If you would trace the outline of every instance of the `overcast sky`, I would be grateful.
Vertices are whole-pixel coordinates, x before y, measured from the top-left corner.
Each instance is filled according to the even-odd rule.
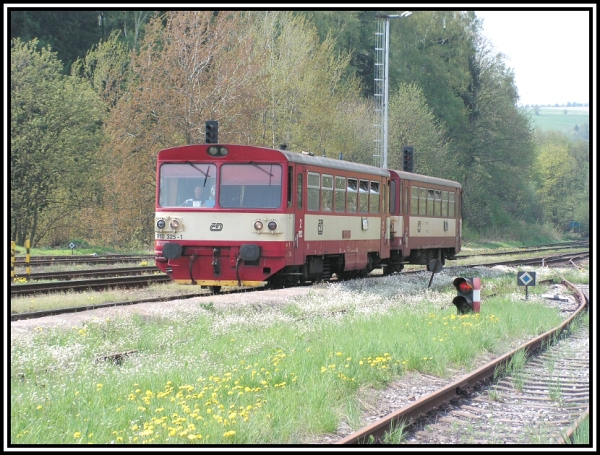
[[[596,75],[595,48],[593,62],[590,66],[590,42],[592,37],[596,40],[595,19],[592,29],[590,25],[590,11],[525,11],[517,9],[512,5],[513,11],[476,11],[476,16],[483,18],[483,32],[491,41],[495,50],[506,55],[506,66],[513,69],[522,105],[543,104],[565,104],[569,102],[586,103],[590,101],[590,81],[593,80],[595,89],[595,78],[591,78],[590,67]],[[567,7],[585,6],[573,4]],[[484,5],[491,7],[504,5]]]

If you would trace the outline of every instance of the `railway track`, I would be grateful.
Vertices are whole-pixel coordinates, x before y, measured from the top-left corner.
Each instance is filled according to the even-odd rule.
[[[79,263],[94,264],[106,264],[122,262],[134,262],[142,260],[154,260],[154,254],[147,254],[145,255],[121,255],[99,256],[43,256],[31,257],[29,263],[22,257],[15,257],[15,267],[25,267],[28,265],[31,267],[46,266],[60,264],[75,264]]]
[[[125,276],[160,272],[159,268],[155,266],[142,266],[138,267],[130,267],[103,269],[92,269],[76,271],[48,272],[29,273],[29,279],[34,281],[45,280],[70,280],[76,277],[81,277],[96,278],[110,276]],[[18,275],[16,277],[24,277],[27,275]]]
[[[576,248],[589,248],[589,242],[571,242],[563,244],[555,245],[550,245],[535,247],[524,247],[518,250],[502,252],[484,253],[468,255],[462,255],[460,254],[455,257],[455,259],[465,259],[470,257],[487,256],[494,256],[511,255],[520,254],[543,251],[567,249]]]
[[[537,437],[544,445],[569,442],[577,426],[589,412],[589,327],[582,325],[575,327],[574,322],[587,310],[588,288],[563,281],[576,294],[577,302],[564,310],[571,313],[561,325],[524,344],[518,348],[449,384],[339,440],[334,444],[381,444],[389,440],[390,429],[403,429],[402,444],[519,444]],[[522,368],[514,367],[524,355],[530,358]],[[526,433],[541,428],[541,433]]]
[[[44,283],[18,284],[11,286],[11,296],[18,296],[33,295],[43,293],[76,291],[99,290],[117,287],[128,288],[137,288],[147,286],[153,283],[170,282],[170,278],[164,274],[104,278],[92,280],[73,280]],[[48,315],[97,309],[106,306],[115,306],[157,301],[164,301],[170,298],[183,298],[207,295],[212,294],[207,289],[203,292],[186,294],[182,296],[176,296],[154,299],[130,300],[119,302],[115,302],[98,306],[90,306],[66,308],[47,311],[20,313],[11,313],[11,321],[43,317]],[[488,264],[470,265],[474,267],[497,265],[535,265],[544,264],[544,260],[537,259],[498,262],[494,264]],[[551,259],[557,263],[562,263],[574,265],[574,258],[589,257],[589,253],[559,255]],[[229,290],[221,290],[222,294],[231,293],[260,291],[263,287],[244,289],[233,288]],[[402,271],[402,273],[418,273],[424,270]],[[152,267],[142,267],[146,271],[150,271]],[[545,264],[549,264],[548,258],[545,258]],[[120,269],[111,269],[113,272]]]
[[[101,290],[116,287],[131,288],[147,286],[152,283],[165,282],[171,282],[170,277],[165,274],[148,275],[117,277],[92,279],[88,280],[76,280],[41,283],[21,284],[11,285],[11,296],[18,296],[65,291],[74,291]]]
[[[74,291],[106,289],[117,286],[126,287],[137,287],[159,282],[169,282],[168,275],[161,273],[157,273],[160,269],[154,266],[146,266],[144,267],[137,267],[99,270],[88,270],[69,272],[47,272],[30,274],[30,279],[37,280],[47,280],[62,279],[63,281],[52,282],[41,284],[37,283],[17,284],[11,284],[11,296],[24,295],[31,295],[40,293]],[[493,265],[507,265],[511,266],[526,265],[538,265],[545,266],[550,264],[571,263],[590,256],[588,251],[584,253],[569,253],[550,256],[543,258],[522,259],[496,262]],[[94,278],[105,276],[116,277],[126,275],[136,275],[154,273],[148,278],[138,279],[134,277],[108,278],[75,281],[71,278],[84,276]],[[492,264],[472,264],[471,267],[488,266]]]

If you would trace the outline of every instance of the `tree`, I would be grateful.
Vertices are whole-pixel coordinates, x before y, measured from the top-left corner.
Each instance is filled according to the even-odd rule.
[[[94,152],[100,141],[104,107],[87,82],[78,78],[62,75],[62,64],[48,46],[38,51],[37,39],[24,43],[16,39],[11,42],[11,238],[21,246],[28,237],[35,246],[42,238],[49,235],[52,227],[59,219],[64,218],[72,211],[91,203],[89,197],[94,185],[90,183],[94,164]]]
[[[375,11],[353,11],[334,10],[330,11],[308,11],[304,13],[317,29],[321,42],[328,38],[334,40],[335,52],[339,54],[349,53],[350,59],[347,71],[347,77],[357,77],[361,82],[361,92],[363,97],[368,98],[373,96],[374,92],[374,78],[373,80],[375,31],[376,26]]]
[[[388,164],[391,169],[402,170],[402,147],[408,145],[414,146],[415,154],[415,172],[422,174],[444,178],[448,175],[449,168],[448,141],[445,136],[444,128],[440,126],[426,100],[422,90],[414,84],[401,84],[400,88],[391,96],[389,103],[389,117],[388,128],[389,132],[388,153]]]
[[[476,52],[469,60],[469,72],[471,79],[468,90],[464,95],[467,117],[458,141],[460,147],[453,146],[455,178],[463,183],[464,194],[463,215],[471,227],[482,230],[490,226],[504,226],[507,233],[511,231],[509,227],[517,221],[535,221],[536,200],[529,184],[534,157],[531,121],[524,109],[517,108],[518,95],[512,71],[506,68],[503,55],[495,52],[492,46],[480,33],[473,40]]]
[[[89,81],[92,87],[106,104],[108,108],[113,108],[119,99],[126,90],[129,77],[129,62],[130,56],[125,44],[119,38],[120,32],[114,30],[106,40],[102,40],[90,49],[84,58],[78,60],[73,64],[72,73]]]
[[[303,16],[268,12],[263,19],[255,41],[262,43],[266,51],[265,70],[267,82],[258,95],[264,100],[264,109],[259,115],[263,120],[261,125],[262,137],[257,137],[256,143],[276,147],[284,141],[293,150],[307,150],[320,155],[324,153],[336,156],[341,151],[339,142],[336,138],[340,129],[340,117],[346,110],[341,106],[348,103],[353,104],[357,98],[360,88],[354,78],[345,77],[349,62],[349,53],[336,54],[335,43],[331,36],[320,42],[317,31]]]
[[[147,25],[139,50],[134,49],[131,54],[130,71],[123,76],[130,79],[125,93],[119,97],[107,123],[105,154],[110,163],[105,179],[107,206],[103,216],[105,233],[109,233],[115,216],[121,221],[111,240],[112,244],[148,244],[151,233],[155,197],[156,155],[160,149],[181,145],[204,142],[204,122],[209,119],[220,121],[220,141],[245,142],[257,110],[254,86],[262,85],[260,67],[255,58],[254,43],[239,36],[251,26],[250,16],[237,12],[179,11],[152,18]]]
[[[68,74],[71,64],[79,58],[83,57],[89,48],[100,40],[103,30],[99,22],[99,11],[90,9],[76,10],[39,10],[26,9],[22,10],[15,10],[10,12],[11,40],[19,37],[22,42],[28,42],[35,39],[39,50],[50,46],[57,54],[57,58],[63,62],[63,73]]]
[[[584,232],[589,229],[589,143],[585,141],[572,141],[562,133],[555,131],[536,131],[536,180],[538,187],[538,193],[544,212],[545,220],[561,231],[567,229],[568,223],[574,220],[579,221]]]

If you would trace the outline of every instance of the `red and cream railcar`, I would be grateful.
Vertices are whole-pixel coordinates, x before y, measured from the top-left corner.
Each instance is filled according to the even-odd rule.
[[[398,271],[402,269],[404,263],[417,264],[428,264],[436,258],[444,265],[446,259],[452,259],[461,250],[461,238],[462,224],[461,211],[462,189],[460,184],[453,181],[406,172],[390,170],[390,196],[391,248],[388,272]]]
[[[366,274],[374,268],[389,265],[391,240],[388,192],[391,172],[376,167],[281,150],[250,146],[222,144],[199,144],[162,150],[158,155],[155,230],[155,249],[157,265],[179,283],[208,286],[217,291],[222,286],[255,286],[265,282],[287,284],[325,279],[335,273],[341,277]],[[209,206],[197,204],[186,206],[186,201],[198,185],[206,188],[205,195],[214,187],[214,199]]]

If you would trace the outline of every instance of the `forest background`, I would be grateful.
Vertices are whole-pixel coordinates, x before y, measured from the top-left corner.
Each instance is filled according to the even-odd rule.
[[[285,142],[291,151],[301,151],[373,165],[375,126],[374,81],[376,14],[400,14],[394,11],[90,11],[10,10],[11,39],[10,106],[10,237],[20,245],[30,238],[33,246],[62,246],[75,241],[121,249],[152,248],[157,152],[163,148],[203,142],[205,120],[219,120],[219,142],[275,147]],[[481,22],[472,11],[416,11],[390,25],[388,144],[388,167],[402,170],[400,151],[405,144],[415,148],[415,172],[458,181],[464,187],[463,236],[467,240],[497,239],[522,240],[534,237],[559,237],[578,223],[578,234],[589,235],[589,124],[581,123],[568,132],[535,128],[536,106],[520,106],[513,72],[482,34]]]

